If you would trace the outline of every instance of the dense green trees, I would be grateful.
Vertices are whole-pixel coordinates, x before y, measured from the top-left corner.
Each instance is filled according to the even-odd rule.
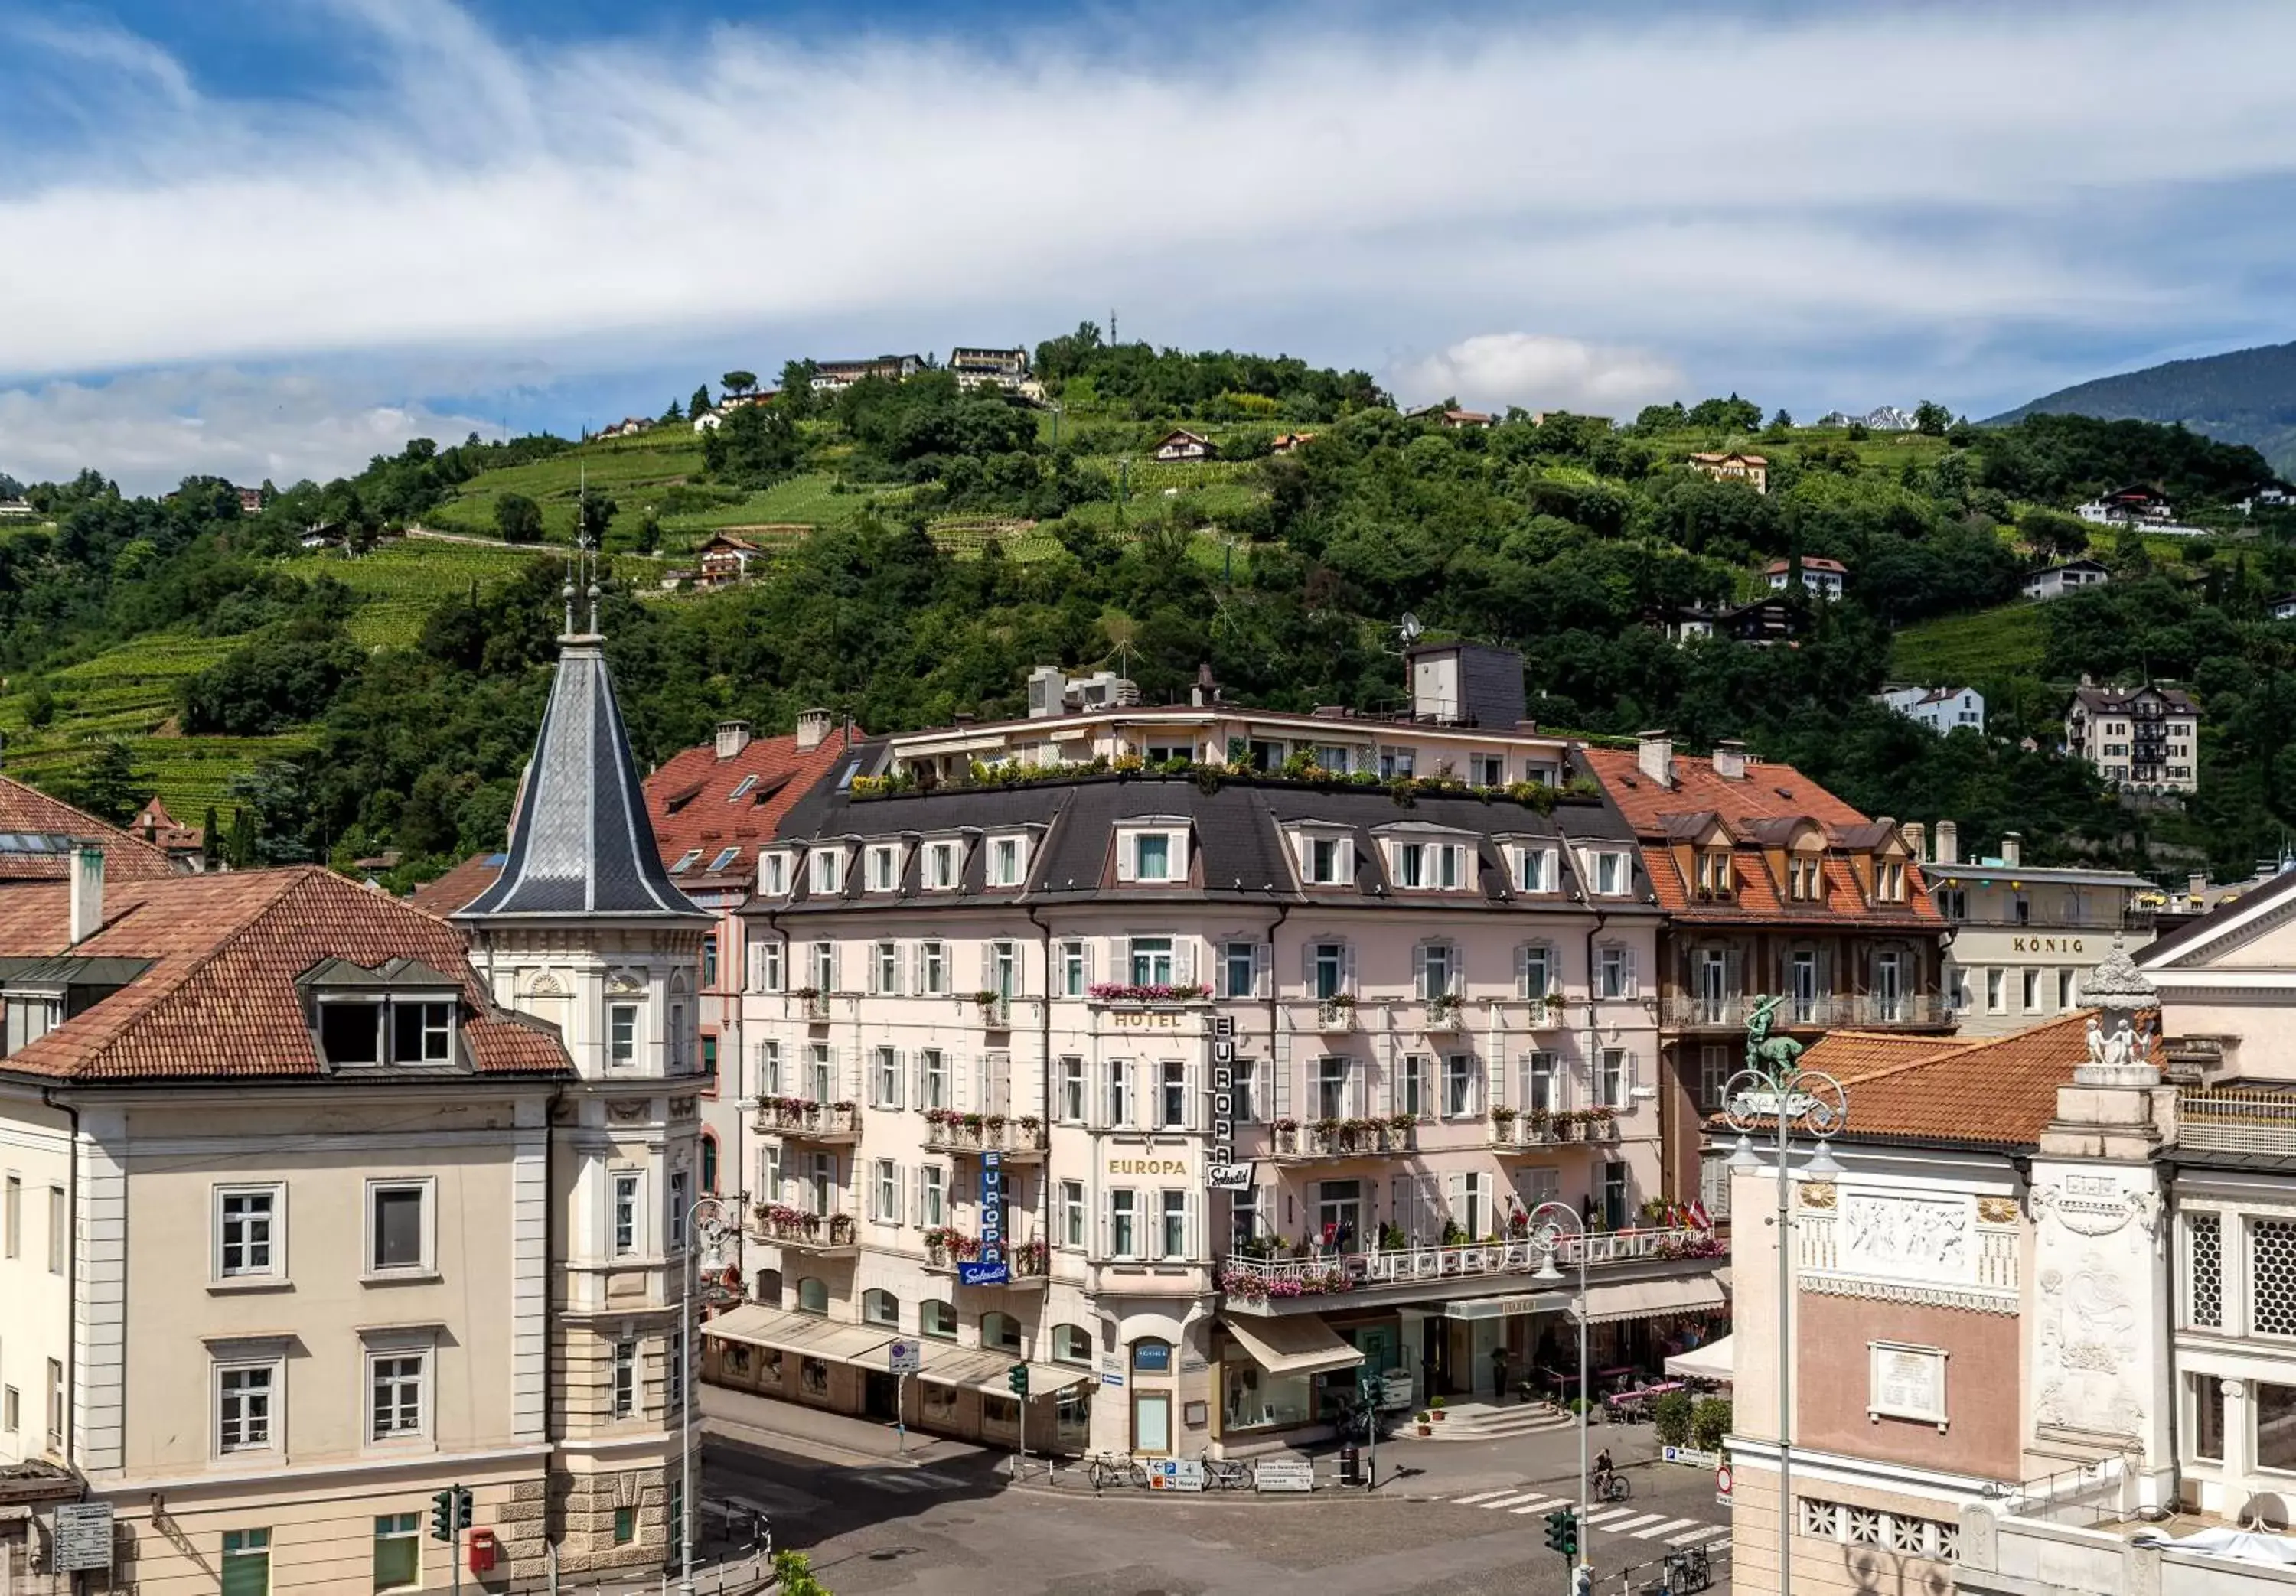
[[[496,529],[505,543],[529,544],[540,541],[545,528],[540,505],[528,495],[505,490],[495,502],[493,518]]]

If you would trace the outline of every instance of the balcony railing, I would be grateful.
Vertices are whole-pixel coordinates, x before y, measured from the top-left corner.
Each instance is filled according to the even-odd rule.
[[[1047,1148],[1048,1127],[1036,1116],[1012,1117],[938,1109],[926,1110],[926,1143],[929,1150],[947,1152],[976,1152],[990,1150],[1008,1154],[1041,1153]]]
[[[1571,1143],[1606,1143],[1617,1142],[1621,1133],[1617,1110],[1606,1108],[1558,1112],[1540,1109],[1521,1110],[1504,1108],[1492,1110],[1490,1146],[1502,1150],[1534,1150]]]
[[[1530,1275],[1541,1271],[1550,1250],[1544,1241],[1528,1236],[1496,1241],[1402,1247],[1357,1253],[1316,1251],[1304,1256],[1265,1257],[1233,1255],[1223,1263],[1219,1288],[1233,1300],[1249,1304],[1305,1297],[1332,1296],[1397,1286],[1446,1283],[1471,1278]],[[1596,1232],[1582,1237],[1562,1236],[1554,1249],[1556,1268],[1568,1275],[1577,1270],[1582,1247],[1590,1270],[1628,1262],[1722,1256],[1726,1249],[1711,1232],[1685,1226]]]
[[[1432,1033],[1450,1033],[1461,1029],[1464,1022],[1464,1002],[1457,994],[1439,994],[1424,999],[1424,1025],[1427,1031]]]
[[[976,1014],[986,1029],[992,1030],[1006,1030],[1012,1027],[1013,999],[1008,995],[993,992],[983,992],[973,995],[971,1000]]]
[[[1783,1028],[1881,1027],[1898,1026],[1935,1026],[1949,1023],[1953,1017],[1945,999],[1939,994],[1906,992],[1891,997],[1877,994],[1787,996],[1772,1015],[1772,1025]],[[1751,1005],[1743,993],[1714,995],[1677,992],[1667,994],[1661,1010],[1664,1025],[1679,1029],[1741,1030],[1748,1024]]]
[[[1270,1126],[1270,1157],[1283,1161],[1351,1158],[1408,1152],[1415,1150],[1417,1117],[1409,1114],[1390,1117],[1330,1118],[1302,1122],[1277,1119]]]
[[[1664,1024],[1681,1028],[1740,1029],[1746,1024],[1746,1006],[1742,994],[1734,994],[1716,996],[1685,993],[1672,993],[1666,996],[1663,1007]]]
[[[980,1239],[946,1225],[927,1230],[924,1238],[927,1269],[955,1271],[960,1264],[978,1261],[980,1249]],[[1049,1247],[1040,1240],[1006,1243],[1005,1255],[1008,1273],[1014,1281],[1042,1281],[1049,1275]]]
[[[1833,1023],[1865,1028],[1899,1027],[1931,1027],[1953,1023],[1955,1016],[1942,994],[1929,993],[1904,993],[1893,996],[1868,994],[1834,1000],[1839,1017]]]
[[[840,1212],[816,1213],[777,1204],[758,1206],[755,1211],[758,1234],[768,1242],[825,1255],[850,1252],[857,1249],[857,1230],[853,1215]]]
[[[1316,1021],[1318,1029],[1326,1033],[1348,1033],[1358,1029],[1357,1006],[1352,999],[1332,998],[1318,1000]]]
[[[772,1096],[759,1101],[758,1114],[758,1134],[828,1141],[857,1140],[860,1130],[860,1111],[857,1104],[849,1101],[824,1102],[811,1099]]]
[[[2190,1148],[2226,1151],[2282,1154],[2296,1152],[2296,1092],[2261,1087],[2235,1086],[2181,1091],[2177,1100],[2179,1144]]]
[[[800,1017],[809,1020],[824,1021],[831,1018],[831,994],[819,990],[800,990],[791,994],[791,1000]]]

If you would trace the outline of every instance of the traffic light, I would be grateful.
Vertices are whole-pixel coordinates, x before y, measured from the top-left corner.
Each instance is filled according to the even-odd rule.
[[[1546,1514],[1546,1543],[1549,1548],[1567,1557],[1576,1558],[1578,1542],[1576,1510],[1565,1508]]]
[[[455,1502],[455,1526],[457,1530],[470,1529],[472,1522],[473,1494],[470,1489],[456,1486],[454,1489]]]
[[[451,1543],[455,1537],[455,1506],[458,1487],[436,1492],[431,1499],[433,1503],[430,1535],[432,1539],[443,1543]]]
[[[1025,1363],[1015,1363],[1008,1372],[1008,1387],[1017,1397],[1026,1398],[1029,1392],[1029,1378],[1028,1367]]]

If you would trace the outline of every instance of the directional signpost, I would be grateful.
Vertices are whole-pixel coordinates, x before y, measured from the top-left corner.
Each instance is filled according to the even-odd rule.
[[[896,1429],[900,1451],[906,1454],[905,1395],[906,1377],[920,1371],[922,1365],[922,1350],[920,1343],[896,1338],[888,1347],[889,1370],[896,1377]]]
[[[112,1565],[113,1510],[111,1502],[99,1501],[58,1504],[53,1512],[53,1568],[59,1573],[109,1569]]]

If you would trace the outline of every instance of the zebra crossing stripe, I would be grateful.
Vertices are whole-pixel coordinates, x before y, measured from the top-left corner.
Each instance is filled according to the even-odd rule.
[[[1490,1491],[1453,1499],[1453,1505],[1474,1505],[1488,1502],[1494,1499],[1512,1495],[1519,1487],[1512,1486],[1502,1489]]]
[[[1695,1521],[1685,1518],[1676,1518],[1645,1529],[1632,1531],[1635,1538],[1649,1540],[1677,1533],[1693,1526]]]
[[[1534,1491],[1505,1494],[1496,1501],[1486,1501],[1477,1505],[1487,1510],[1493,1510],[1513,1507],[1520,1503],[1536,1500],[1539,1494]]]
[[[1545,1498],[1511,1510],[1514,1514],[1527,1514],[1548,1511],[1568,1505],[1565,1498]]]
[[[1585,1522],[1592,1527],[1608,1527],[1620,1520],[1636,1517],[1635,1510],[1629,1508],[1614,1508],[1590,1514]]]
[[[1656,1524],[1664,1518],[1663,1514],[1653,1513],[1634,1517],[1623,1522],[1613,1522],[1603,1526],[1609,1533],[1623,1535],[1629,1534],[1639,1527]]]

